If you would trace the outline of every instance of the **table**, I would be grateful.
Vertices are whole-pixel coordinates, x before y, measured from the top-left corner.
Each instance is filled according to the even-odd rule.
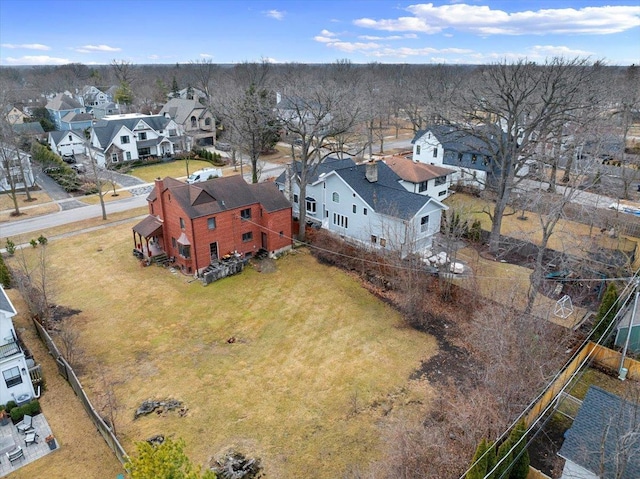
[[[32,444],[36,443],[36,439],[37,435],[35,432],[28,432],[25,436],[25,443],[28,447],[31,443]]]
[[[10,437],[4,437],[0,438],[0,455],[13,450],[14,448],[15,450],[16,445],[12,437],[8,436]]]

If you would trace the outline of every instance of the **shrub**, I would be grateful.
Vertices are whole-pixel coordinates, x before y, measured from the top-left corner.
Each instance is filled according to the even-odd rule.
[[[30,242],[29,242],[32,247],[35,248],[37,247],[38,243],[36,239],[31,239]]]
[[[9,270],[5,263],[2,255],[0,253],[0,284],[5,288],[9,288],[11,284],[11,275]]]
[[[8,254],[12,256],[14,255],[16,250],[16,246],[14,242],[8,238],[7,237],[6,244],[6,250]]]
[[[40,235],[37,239],[38,243],[41,245],[46,245],[48,243],[48,239],[42,235]]]
[[[41,408],[38,400],[35,399],[22,406],[12,408],[10,412],[11,417],[14,423],[21,421],[25,415],[35,416],[41,412]]]
[[[7,403],[4,407],[7,412],[10,413],[12,409],[14,409],[17,405],[15,401],[12,400],[8,402]]]

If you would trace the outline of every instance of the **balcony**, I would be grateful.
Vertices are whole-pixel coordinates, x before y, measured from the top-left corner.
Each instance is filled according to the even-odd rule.
[[[19,354],[22,354],[22,350],[19,345],[16,341],[10,341],[1,345],[0,346],[0,360]]]

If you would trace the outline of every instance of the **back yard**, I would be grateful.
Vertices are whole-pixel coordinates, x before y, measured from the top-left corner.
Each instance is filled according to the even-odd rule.
[[[156,267],[141,267],[131,254],[131,223],[75,236],[47,245],[54,303],[82,311],[66,319],[80,335],[74,345],[82,381],[99,408],[102,400],[101,391],[112,389],[117,399],[116,428],[126,450],[133,452],[133,443],[160,434],[185,438],[189,455],[196,464],[207,464],[214,457],[232,447],[263,460],[268,477],[339,477],[352,465],[363,465],[380,457],[382,432],[397,417],[426,413],[432,392],[425,380],[409,381],[410,374],[438,351],[433,337],[404,326],[401,316],[363,289],[358,281],[338,269],[320,265],[303,249],[278,261],[275,273],[260,273],[252,269],[205,287],[188,277]],[[177,399],[184,402],[186,413],[170,412],[133,419],[136,408],[145,400]]]

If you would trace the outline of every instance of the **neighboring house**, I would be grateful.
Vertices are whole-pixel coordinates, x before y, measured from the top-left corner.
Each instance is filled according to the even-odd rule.
[[[445,199],[449,196],[449,185],[451,184],[454,170],[438,166],[417,162],[402,156],[393,156],[382,159],[401,179],[400,184],[409,191],[436,198],[441,201]]]
[[[187,88],[184,88],[178,91],[177,95],[172,92],[167,95],[169,99],[177,98],[191,100],[195,100],[199,101],[201,99],[206,99],[206,94],[199,89],[191,87]]]
[[[215,118],[209,109],[198,101],[193,99],[172,98],[164,105],[159,114],[171,119],[183,127],[184,133],[193,139],[193,145],[213,145],[215,142]]]
[[[490,133],[484,134],[480,137],[453,125],[433,125],[425,129],[418,131],[412,140],[413,148],[413,160],[423,163],[438,166],[443,166],[455,170],[452,179],[454,183],[464,186],[471,186],[480,190],[493,186],[494,180],[500,176],[500,166],[494,159],[499,148],[497,135],[502,134],[496,126],[496,136]],[[525,176],[529,169],[525,166],[519,170],[518,175]]]
[[[570,429],[565,432],[565,438],[558,455],[565,459],[565,463],[561,479],[640,478],[640,405],[632,403],[595,386],[590,386]]]
[[[171,156],[182,150],[182,127],[172,120],[160,115],[146,115],[135,113],[107,116],[95,123],[91,130],[90,137],[90,142],[97,161],[100,166],[152,157]]]
[[[628,350],[631,354],[635,354],[640,353],[640,304],[637,304],[634,312],[634,308],[629,308],[617,325],[617,331],[615,339],[615,346],[622,348],[627,344]],[[627,343],[627,338],[630,328],[631,330],[631,334]]]
[[[12,318],[18,313],[0,284],[0,370],[2,374],[2,380],[0,384],[0,404],[5,404],[12,400],[20,404],[25,403],[35,396],[34,389],[30,374],[28,361],[32,363],[32,359],[28,360],[16,334]]]
[[[0,191],[11,191],[12,180],[17,190],[25,189],[25,180],[29,188],[35,186],[35,181],[31,165],[31,156],[24,152],[6,144],[0,144],[0,169],[2,172],[0,175]],[[20,165],[22,165],[23,179],[20,168]]]
[[[150,215],[133,227],[134,237],[134,249],[143,256],[148,258],[165,254],[174,260],[174,264],[187,274],[200,273],[213,262],[235,252],[249,258],[262,249],[272,254],[291,248],[292,227],[291,205],[273,183],[248,184],[240,175],[218,178],[195,184],[186,184],[170,177],[156,180],[154,189],[147,198]]]
[[[7,112],[5,116],[7,120],[11,125],[20,124],[24,123],[29,120],[30,117],[24,113],[14,106],[8,106],[6,109]]]
[[[43,139],[47,136],[41,124],[37,122],[19,123],[12,125],[12,129],[15,134],[22,137],[32,138],[39,139]]]
[[[116,115],[120,113],[119,107],[116,103],[108,102],[108,103],[92,107],[92,113],[95,119],[99,120],[106,116],[111,115]]]
[[[84,106],[69,95],[62,93],[58,93],[53,98],[48,101],[45,107],[49,112],[56,126],[56,130],[64,130],[62,119],[66,117],[67,119],[65,125],[69,127],[69,120],[74,116],[68,117],[69,114],[77,114],[86,113]]]
[[[447,207],[432,197],[407,191],[400,183],[401,178],[383,162],[371,162],[356,164],[350,159],[341,160],[329,159],[318,166],[317,174],[306,187],[306,198],[300,198],[296,179],[288,180],[292,173],[284,172],[276,181],[281,191],[291,192],[293,203],[293,214],[298,216],[300,207],[306,208],[307,220],[353,241],[376,248],[385,248],[397,251],[403,256],[412,253],[421,253],[431,248],[433,235],[439,231],[441,214]]]
[[[78,96],[78,100],[86,109],[86,113],[91,113],[92,109],[95,107],[107,104],[113,101],[113,97],[111,97],[106,93],[94,86],[85,86],[83,88]]]
[[[61,119],[60,122],[63,131],[68,131],[72,130],[79,131],[83,131],[91,127],[93,123],[93,115],[89,113],[74,113],[70,112]]]
[[[86,152],[84,132],[68,131],[50,131],[48,137],[48,142],[52,150],[61,156],[66,155],[84,154]]]

